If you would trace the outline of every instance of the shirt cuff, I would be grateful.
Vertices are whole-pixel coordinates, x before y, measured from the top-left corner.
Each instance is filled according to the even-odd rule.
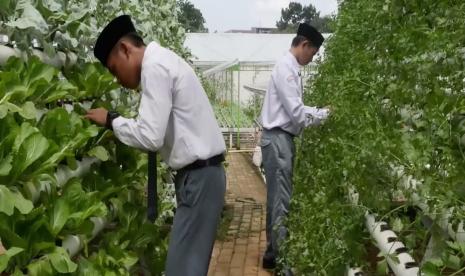
[[[121,116],[118,117],[112,120],[112,126],[113,130],[117,130],[124,122],[125,118]]]
[[[309,116],[322,120],[326,119],[329,115],[329,109],[324,108],[320,108],[312,107],[305,106],[305,112],[307,116]]]

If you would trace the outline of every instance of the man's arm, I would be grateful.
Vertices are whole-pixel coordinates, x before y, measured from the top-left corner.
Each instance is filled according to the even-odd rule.
[[[167,69],[159,65],[153,65],[144,69],[141,79],[141,84],[144,89],[142,92],[141,101],[139,108],[139,113],[136,119],[131,119],[120,117],[113,120],[113,129],[116,136],[121,142],[130,146],[150,151],[156,151],[163,146],[164,139],[168,122],[172,108],[172,80]]]
[[[113,130],[117,138],[123,143],[129,146],[134,147],[148,151],[157,151],[163,144],[167,126],[172,107],[172,80],[169,74],[168,70],[159,65],[154,65],[144,69],[141,79],[143,89],[137,118],[133,119],[121,117],[115,118],[112,123]],[[86,117],[101,125],[105,125],[106,117],[107,113],[105,109],[88,110]]]
[[[309,107],[304,105],[299,91],[299,87],[297,81],[298,76],[295,75],[290,65],[281,65],[277,70],[274,82],[276,86],[278,96],[286,111],[294,124],[300,127],[307,127],[313,125],[317,125],[329,115],[329,109],[321,109],[314,107]]]

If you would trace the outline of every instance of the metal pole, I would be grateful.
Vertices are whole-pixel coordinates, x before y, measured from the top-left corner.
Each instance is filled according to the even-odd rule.
[[[239,126],[238,121],[239,123],[239,118],[241,114],[240,103],[240,77],[241,67],[241,63],[239,63],[238,74],[238,110],[236,119],[237,135],[237,149],[240,149],[240,132],[239,127],[243,127],[241,126]]]
[[[230,75],[231,73],[230,82],[230,91],[231,95],[230,106],[230,111],[231,117],[229,118],[232,118],[232,122],[234,123],[233,114],[234,116],[233,107],[233,89],[234,77],[234,73],[232,69],[229,69]],[[234,126],[232,124],[230,127],[230,148],[234,147],[233,146],[232,134]]]

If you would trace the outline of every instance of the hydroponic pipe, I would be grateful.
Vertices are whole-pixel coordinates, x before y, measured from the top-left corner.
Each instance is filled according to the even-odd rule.
[[[364,275],[362,270],[359,268],[348,268],[347,275],[348,276],[360,276]]]
[[[81,176],[88,172],[93,164],[100,162],[97,158],[91,157],[85,157],[81,161],[77,161],[77,169],[73,170],[67,166],[63,165],[59,165],[55,174],[56,184],[58,188],[63,186],[65,184],[72,178]],[[37,183],[29,182],[26,186],[26,192],[33,203],[36,203],[40,197],[41,192],[51,192],[50,181],[40,181]]]
[[[415,276],[419,275],[419,267],[413,258],[407,253],[407,249],[403,243],[399,241],[398,237],[393,231],[389,229],[388,224],[384,222],[377,222],[374,216],[368,213],[365,215],[366,221],[366,226],[373,238],[375,239],[377,246],[386,258],[390,268],[398,276]],[[390,257],[394,254],[397,260]]]
[[[91,157],[85,157],[81,161],[77,161],[77,168],[73,170],[64,165],[60,165],[57,169],[55,176],[57,183],[57,187],[61,187],[68,182],[69,179],[82,176],[88,172],[93,164],[100,162],[97,158]],[[84,246],[84,239],[76,235],[67,235],[62,242],[62,246],[69,254],[72,257],[78,253]],[[30,193],[31,199],[34,203],[39,199],[41,192],[50,192],[50,183],[45,182],[40,182],[40,186],[38,187],[31,182],[27,186],[27,191]],[[94,225],[92,232],[91,239],[95,238],[105,227],[108,223],[108,219],[103,217],[91,217],[90,219]]]
[[[84,239],[76,235],[69,235],[65,237],[65,238],[62,242],[62,247],[67,251],[71,258],[72,257],[74,256],[81,251],[84,246],[85,241],[84,240]],[[105,218],[99,217],[93,217],[89,219],[94,223],[94,227],[93,229],[91,238],[86,241],[89,241],[93,239],[104,229],[108,222],[109,221]]]
[[[32,50],[33,55],[37,56],[41,61],[47,64],[57,67],[67,67],[72,65],[76,63],[77,59],[77,55],[73,53],[66,53],[59,51],[52,57],[50,57],[42,51],[35,49]],[[24,59],[28,56],[23,52],[18,49],[15,49],[4,45],[0,45],[0,65],[5,64],[10,57],[15,56]]]
[[[413,258],[407,253],[407,249],[394,232],[390,230],[386,222],[379,221],[377,222],[374,216],[368,212],[365,215],[365,224],[371,235],[376,242],[376,245],[383,254],[393,272],[398,276],[417,276],[419,272],[419,267]],[[349,199],[353,205],[358,205],[359,195],[357,191],[351,186],[349,189]],[[394,260],[391,256],[396,255],[398,260]]]
[[[448,233],[450,237],[458,242],[465,242],[465,236],[464,221],[460,221],[457,231],[453,229],[453,225],[448,222],[453,212],[453,208],[444,211],[440,213],[444,216],[438,219],[438,223],[442,229]],[[421,197],[415,192],[413,192],[411,198],[413,204],[422,210],[423,214],[432,218],[431,213],[429,207]],[[404,175],[401,183],[406,190],[417,190],[417,187],[422,185],[422,182],[412,177],[414,176],[406,176]],[[397,170],[402,174],[403,174],[403,170]],[[435,218],[438,216],[434,216]]]

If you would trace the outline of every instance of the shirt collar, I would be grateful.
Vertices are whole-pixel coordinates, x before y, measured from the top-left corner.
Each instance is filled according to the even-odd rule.
[[[157,53],[156,48],[160,46],[155,42],[153,41],[146,45],[146,46],[144,54],[142,61],[142,63],[143,65],[145,61],[150,60],[151,57],[156,51]]]
[[[296,58],[291,52],[292,51],[288,51],[286,55],[287,57],[291,62],[292,66],[296,68],[298,70],[300,70],[302,66],[299,64]]]

